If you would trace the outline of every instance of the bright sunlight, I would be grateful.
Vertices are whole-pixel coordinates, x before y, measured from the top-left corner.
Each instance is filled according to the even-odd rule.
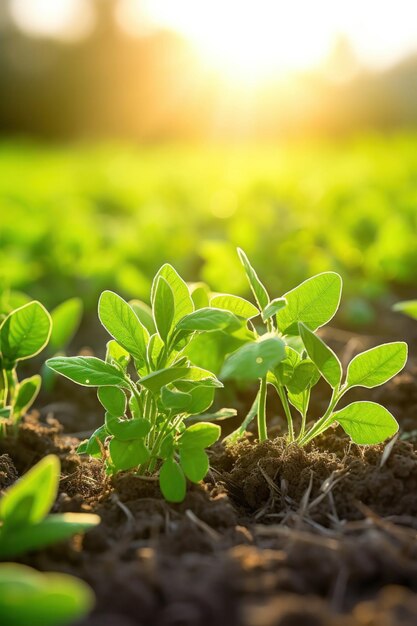
[[[143,34],[159,28],[172,30],[191,42],[200,60],[224,76],[253,81],[284,75],[297,70],[307,70],[319,66],[327,57],[340,36],[349,39],[360,62],[371,67],[379,67],[389,65],[416,48],[417,34],[417,5],[414,0],[388,0],[384,2],[353,0],[334,3],[330,0],[294,0],[284,3],[277,0],[260,0],[254,1],[224,0],[199,1],[191,0],[120,0],[115,3],[119,23],[133,34]],[[88,9],[93,5],[80,0],[12,0],[12,12],[17,23],[25,30],[41,34],[62,36],[82,33],[90,22]]]
[[[417,36],[417,5],[409,0],[387,1],[382,3],[369,0],[365,3],[358,0],[336,3],[331,0],[318,0],[314,3],[303,0],[294,0],[284,3],[277,0],[263,0],[242,2],[238,0],[212,0],[208,2],[196,2],[192,0],[177,0],[171,3],[164,0],[121,0],[119,13],[122,23],[130,30],[143,28],[147,21],[176,31],[192,42],[200,57],[223,73],[246,79],[262,79],[298,70],[306,70],[317,66],[326,59],[339,36],[348,37],[360,61],[371,66],[387,65],[415,47]],[[396,28],[391,27],[395,20]],[[379,15],[376,21],[375,12]]]

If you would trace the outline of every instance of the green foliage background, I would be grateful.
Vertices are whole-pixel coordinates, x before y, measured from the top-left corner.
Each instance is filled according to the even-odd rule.
[[[315,273],[326,270],[340,271],[345,280],[345,318],[351,321],[370,321],[369,303],[417,285],[417,137],[413,135],[367,136],[341,141],[290,144],[279,147],[265,146],[129,146],[120,144],[49,146],[15,141],[0,143],[0,278],[3,286],[23,290],[50,307],[71,296],[80,294],[88,307],[95,308],[99,291],[113,288],[127,297],[147,297],[152,276],[163,262],[171,262],[188,281],[206,280],[214,290],[246,295],[247,287],[235,250],[237,244],[245,249],[268,287],[279,294]]]

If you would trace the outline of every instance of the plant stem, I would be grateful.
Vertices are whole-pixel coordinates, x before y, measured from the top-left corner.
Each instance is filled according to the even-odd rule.
[[[154,471],[158,457],[159,448],[164,438],[174,431],[178,424],[183,419],[183,415],[180,415],[173,419],[175,420],[171,423],[167,420],[156,438],[151,451],[151,457],[148,463],[148,470],[150,474]]]
[[[305,434],[306,424],[307,412],[307,408],[309,403],[310,395],[310,388],[303,393],[307,394],[305,396],[305,401],[303,409],[301,425],[300,432],[298,436],[297,440],[301,440],[304,436]]]
[[[331,399],[328,407],[325,413],[299,441],[300,446],[304,446],[317,436],[322,432],[327,429],[333,420],[333,412],[336,405],[339,401],[346,390],[338,388],[334,388]]]
[[[138,391],[136,384],[131,381],[130,378],[126,377],[126,380],[129,385],[129,387],[133,393],[137,401],[138,405],[139,408],[143,406],[142,401],[141,395]]]
[[[3,368],[0,371],[0,408],[4,408],[6,404],[7,400],[7,381],[6,372]]]
[[[18,385],[18,381],[16,372],[15,368],[11,370],[6,370],[7,381],[8,393],[8,400],[9,404],[13,404],[13,401],[15,397],[17,385]]]
[[[266,376],[260,379],[260,385],[258,397],[258,431],[259,441],[261,442],[266,441],[268,437],[267,433],[266,414],[266,406],[267,384]]]
[[[295,438],[294,437],[294,429],[292,416],[291,411],[285,391],[282,386],[278,386],[277,391],[281,401],[287,419],[288,425],[288,438],[289,442],[293,442]]]

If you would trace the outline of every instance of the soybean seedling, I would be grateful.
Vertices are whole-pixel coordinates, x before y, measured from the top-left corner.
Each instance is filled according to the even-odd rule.
[[[32,301],[10,312],[3,320],[0,327],[0,419],[10,419],[16,424],[33,403],[39,392],[41,384],[41,378],[38,374],[19,381],[17,375],[17,368],[19,363],[36,355],[42,351],[47,344],[51,333],[52,324],[50,315],[38,301]]]
[[[303,446],[310,442],[333,424],[338,423],[356,444],[375,444],[383,441],[398,431],[398,423],[387,409],[377,403],[365,401],[351,403],[340,410],[336,410],[339,402],[348,391],[355,387],[372,388],[383,384],[401,371],[407,361],[407,344],[403,342],[394,342],[381,345],[357,355],[349,364],[344,382],[341,363],[335,354],[315,332],[332,319],[339,306],[343,281],[337,273],[325,272],[312,277],[279,298],[271,299],[243,251],[237,250],[257,305],[249,318],[253,333],[253,339],[231,354],[224,364],[221,377],[245,380],[259,380],[259,390],[253,406],[242,426],[227,439],[232,442],[242,436],[251,420],[257,415],[260,442],[267,439],[266,403],[268,383],[275,389],[281,401],[288,424],[288,441]],[[308,413],[311,391],[322,377],[331,388],[331,396],[327,410],[317,422],[309,426]],[[300,414],[300,428],[296,434],[291,406]],[[262,328],[254,327],[252,320],[259,316],[263,324]],[[233,311],[234,307],[231,299],[228,308]],[[232,296],[223,296],[224,302]]]
[[[42,573],[24,565],[13,563],[2,563],[0,567],[0,623],[9,626],[63,626],[73,624],[89,613],[94,604],[94,594],[85,582],[69,575],[58,573]]]
[[[187,420],[206,412],[213,403],[215,389],[223,386],[212,372],[195,366],[185,354],[188,343],[195,334],[220,330],[231,333],[242,328],[246,320],[232,312],[218,308],[204,307],[196,310],[189,288],[172,266],[166,264],[157,272],[152,285],[150,310],[137,302],[131,305],[111,291],[105,291],[100,297],[98,311],[100,321],[111,336],[104,361],[94,357],[58,357],[47,360],[47,366],[80,385],[98,387],[98,397],[105,410],[105,423],[77,450],[104,459],[108,474],[133,469],[139,474],[153,475],[158,472],[161,491],[166,499],[173,502],[183,501],[186,491],[186,478],[193,482],[202,481],[209,468],[209,460],[205,450],[220,437],[220,426],[207,421],[187,424]]]
[[[53,543],[66,539],[77,533],[83,532],[96,525],[101,521],[97,515],[76,513],[54,514],[48,515],[56,497],[60,472],[60,464],[57,457],[49,455],[36,465],[3,494],[0,500],[0,558],[3,559],[17,556],[30,550],[42,548]]]
[[[48,514],[56,498],[60,473],[60,463],[57,457],[51,455],[44,458],[4,493],[0,500],[0,560],[22,555],[28,551],[43,548],[49,545],[66,539],[78,533],[83,533],[99,523],[100,519],[97,515],[76,513]],[[40,573],[28,567],[13,563],[0,564],[0,622],[12,626],[61,626],[72,623],[88,613],[94,603],[93,593],[84,582],[68,575],[49,573]]]

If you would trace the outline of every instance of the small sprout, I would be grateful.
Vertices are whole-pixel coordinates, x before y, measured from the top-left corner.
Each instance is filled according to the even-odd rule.
[[[18,556],[30,550],[38,549],[70,537],[77,533],[83,532],[96,525],[101,521],[97,515],[87,514],[69,513],[48,515],[56,497],[60,473],[60,464],[57,456],[49,455],[36,465],[11,487],[6,492],[0,500],[0,559]]]
[[[403,342],[394,342],[381,345],[366,351],[351,360],[345,376],[338,356],[314,332],[333,318],[339,306],[342,287],[341,277],[333,272],[326,272],[313,276],[279,298],[271,299],[243,251],[237,250],[265,327],[261,334],[256,329],[244,344],[230,354],[223,365],[221,378],[234,378],[240,380],[260,380],[259,392],[250,412],[241,427],[228,436],[227,441],[233,442],[243,435],[251,420],[257,415],[260,441],[267,439],[266,407],[268,384],[275,388],[280,399],[288,422],[288,441],[304,446],[335,423],[339,424],[355,443],[364,445],[378,443],[394,435],[398,429],[397,421],[383,406],[370,402],[355,402],[337,411],[337,406],[346,393],[354,387],[372,388],[385,383],[402,370],[407,360],[407,345]],[[332,392],[328,407],[320,419],[309,426],[308,413],[311,391],[321,377],[331,388]],[[407,302],[397,308],[417,317],[417,303]],[[300,414],[300,430],[295,433],[292,407]],[[223,296],[225,303],[228,296]]]
[[[46,346],[50,338],[52,327],[51,317],[42,304],[36,301],[29,301],[18,308],[9,312],[0,325],[0,423],[5,419],[9,419],[16,425],[21,418],[32,405],[38,395],[41,385],[41,379],[38,375],[19,381],[17,374],[17,368],[20,361],[26,360],[39,354]],[[4,424],[5,429],[8,424]]]
[[[0,567],[0,609],[1,623],[5,625],[16,626],[40,625],[45,626],[62,626],[72,624],[79,621],[90,612],[94,605],[94,595],[88,585],[81,580],[67,574],[39,572],[25,565],[13,563],[2,563]]]

